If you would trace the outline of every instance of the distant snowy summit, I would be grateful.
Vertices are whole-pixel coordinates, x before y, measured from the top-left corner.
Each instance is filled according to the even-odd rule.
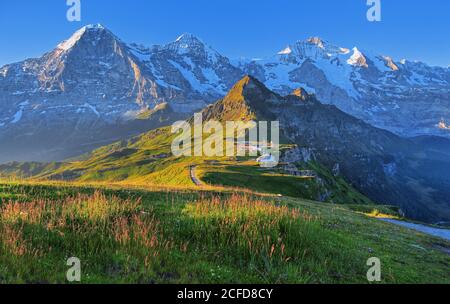
[[[70,146],[94,145],[133,134],[150,126],[141,119],[163,109],[171,115],[185,116],[223,97],[236,81],[246,74],[252,75],[276,92],[284,95],[302,87],[309,93],[313,93],[321,102],[335,105],[340,109],[375,126],[406,136],[427,134],[432,135],[450,136],[450,129],[442,127],[441,121],[450,122],[450,71],[448,67],[431,67],[423,63],[404,60],[396,61],[387,56],[382,56],[354,47],[340,47],[316,37],[290,44],[270,57],[256,60],[231,60],[194,35],[187,33],[164,45],[145,46],[124,42],[104,26],[97,24],[83,27],[42,57],[6,65],[0,68],[0,137],[2,144],[2,153],[6,155],[38,146],[59,150],[59,145],[66,143]],[[37,154],[51,153],[38,150]]]
[[[342,110],[378,127],[387,129],[401,135],[410,136],[428,134],[450,136],[435,126],[443,116],[450,120],[450,72],[448,68],[440,67],[432,67],[420,62],[413,62],[405,60],[395,61],[390,57],[378,55],[355,47],[351,48],[339,47],[317,37],[313,37],[303,41],[298,41],[288,46],[273,56],[268,58],[248,61],[242,60],[237,64],[244,72],[253,75],[263,82],[270,88],[281,94],[287,94],[296,88],[303,87],[310,93],[314,93],[321,102],[335,105]]]

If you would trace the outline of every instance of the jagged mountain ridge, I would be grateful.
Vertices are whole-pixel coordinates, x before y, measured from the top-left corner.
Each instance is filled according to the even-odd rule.
[[[140,47],[136,45],[132,45],[132,50],[141,60],[157,77],[157,82],[160,86],[174,88],[183,92],[187,92],[187,99],[177,99],[171,98],[171,105],[176,111],[189,112],[200,109],[209,103],[225,95],[227,91],[234,83],[238,79],[243,76],[242,71],[231,64],[229,59],[201,41],[200,39],[189,33],[185,33],[172,42],[165,45],[155,45],[150,48]]]
[[[240,60],[239,65],[246,73],[254,76],[278,93],[287,94],[296,88],[303,87],[315,94],[321,102],[335,105],[340,109],[373,125],[403,136],[430,135],[450,136],[450,132],[442,127],[450,118],[450,68],[430,67],[423,63],[403,60],[398,62],[387,56],[376,55],[370,52],[360,50],[356,47],[352,49],[335,46],[316,37],[292,44],[272,57],[260,60]]]
[[[246,73],[253,75],[274,91],[284,95],[301,86],[310,92],[314,92],[320,101],[335,105],[344,111],[375,125],[403,135],[431,134],[450,137],[446,126],[449,108],[449,69],[429,67],[421,63],[395,62],[390,58],[369,55],[356,49],[351,50],[334,46],[318,38],[314,38],[293,44],[272,58],[256,61],[242,61],[236,64],[191,34],[184,34],[171,43],[149,47],[125,43],[101,25],[89,25],[79,30],[69,39],[61,43],[52,51],[37,59],[32,59],[0,68],[0,139],[2,143],[0,162],[15,160],[59,160],[87,151],[99,145],[142,132],[168,121],[189,116],[194,110],[199,109],[221,97]],[[161,107],[166,110],[162,118],[154,115]]]
[[[3,67],[0,74],[0,137],[2,141],[0,161],[11,160],[58,160],[85,152],[102,144],[142,132],[160,125],[159,120],[165,121],[174,115],[170,108],[162,106],[167,98],[176,98],[184,92],[168,88],[162,88],[157,85],[155,78],[147,68],[131,51],[129,47],[107,29],[100,25],[91,25],[82,28],[69,39],[61,43],[52,51],[37,59],[31,59]],[[151,119],[139,119],[147,112],[159,112],[163,107],[165,110],[161,117],[157,115]]]
[[[52,51],[38,58],[4,66],[0,70],[0,138],[2,145],[0,152],[0,162],[16,160],[58,160],[77,155],[109,142],[137,134],[174,120],[187,117],[194,111],[222,96],[231,84],[241,76],[241,71],[230,64],[229,60],[189,33],[164,46],[154,46],[148,49],[134,45],[126,44],[106,28],[99,24],[85,26],[72,35],[68,40],[62,42]],[[164,113],[159,113],[161,108],[165,109]]]

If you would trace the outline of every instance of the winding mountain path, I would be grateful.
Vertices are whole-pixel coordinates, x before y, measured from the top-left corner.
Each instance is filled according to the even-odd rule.
[[[380,220],[387,222],[405,227],[414,230],[430,235],[444,239],[450,241],[450,229],[438,228],[431,227],[424,225],[406,222],[397,220],[384,218],[380,218]]]
[[[193,183],[197,186],[201,186],[202,184],[202,182],[197,178],[195,170],[197,166],[195,165],[191,165],[190,168],[190,176]]]

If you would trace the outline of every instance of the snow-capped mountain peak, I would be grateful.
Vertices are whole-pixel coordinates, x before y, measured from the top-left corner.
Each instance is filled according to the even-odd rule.
[[[57,45],[57,49],[64,50],[62,51],[67,51],[74,47],[81,39],[87,35],[85,34],[90,34],[94,36],[97,35],[101,34],[103,32],[107,32],[109,35],[114,36],[110,31],[106,29],[103,25],[99,24],[91,24],[83,27],[78,30],[68,39],[64,41]]]
[[[278,51],[278,55],[287,55],[292,53],[292,50],[289,46],[279,52]]]
[[[311,37],[307,39],[307,42],[313,44],[314,44],[321,48],[324,48],[324,41],[319,37]]]
[[[336,46],[318,37],[312,37],[305,40],[301,40],[294,43],[288,46],[277,54],[278,56],[291,58],[287,61],[296,61],[293,59],[304,59],[308,58],[316,60],[323,59],[328,59],[344,54],[348,54],[350,50]]]
[[[191,33],[184,33],[177,37],[178,38],[174,41],[182,44],[186,44],[187,46],[195,44],[203,44],[203,43],[200,38]]]
[[[189,95],[190,103],[186,103],[180,98],[173,98],[177,100],[172,103],[172,107],[181,112],[190,111],[201,108],[205,105],[205,101],[212,101],[223,96],[233,83],[243,74],[240,69],[231,64],[230,60],[205,43],[198,37],[190,33],[186,33],[179,36],[176,40],[164,45],[155,45],[148,48],[134,44],[130,44],[129,47],[135,56],[148,67],[148,69],[156,79],[156,83],[165,88],[174,89],[177,93],[184,92]]]
[[[380,56],[364,50],[343,48],[316,37],[292,43],[278,53],[266,59],[241,60],[234,63],[192,34],[184,34],[168,44],[148,47],[135,44],[126,44],[102,25],[87,25],[79,30],[55,49],[38,58],[6,65],[0,69],[0,141],[7,142],[6,138],[13,140],[32,129],[41,128],[43,136],[32,135],[40,141],[62,126],[67,126],[56,139],[55,147],[72,132],[75,144],[82,143],[87,138],[77,139],[82,132],[81,126],[91,127],[100,124],[107,126],[137,118],[142,109],[152,110],[160,103],[167,103],[175,113],[192,112],[224,96],[233,85],[246,74],[251,75],[279,94],[287,95],[297,88],[304,88],[306,93],[315,95],[321,102],[331,104],[369,123],[402,135],[428,134],[450,136],[449,128],[435,126],[442,116],[447,127],[450,120],[450,103],[448,95],[450,84],[450,70],[446,67],[432,67],[420,62],[406,61],[398,62],[387,56]],[[104,139],[101,134],[95,134],[88,141]],[[19,141],[13,151],[22,151]]]
[[[169,49],[177,52],[181,54],[203,51],[206,49],[212,49],[204,43],[201,39],[194,35],[189,33],[185,33],[181,35],[176,39],[176,40],[166,45],[165,47]]]
[[[106,29],[102,24],[98,23],[96,24],[90,24],[85,26],[86,29],[100,29],[98,30]]]
[[[261,60],[241,61],[239,65],[246,73],[255,76],[271,89],[283,95],[290,94],[295,88],[302,87],[309,93],[314,93],[321,102],[333,104],[342,110],[368,122],[378,127],[387,129],[401,135],[442,134],[442,128],[436,128],[436,122],[441,116],[450,117],[450,102],[448,96],[450,84],[450,76],[449,69],[444,67],[432,67],[423,63],[404,60],[398,62],[388,56],[384,56],[354,47],[350,49],[334,45],[318,37],[313,37],[305,40],[301,40],[289,45],[273,56]],[[437,102],[430,107],[430,100]]]
[[[394,62],[393,58],[389,56],[383,56],[382,58],[384,59],[386,66],[387,66],[393,71],[398,71],[399,69],[398,65]]]
[[[356,47],[352,48],[353,54],[347,61],[347,63],[354,66],[363,67],[367,68],[368,67],[367,60],[362,52]]]
[[[84,33],[85,33],[86,29],[84,26],[83,28],[82,28],[74,33],[69,39],[62,42],[63,43],[58,44],[57,48],[62,50],[66,51],[72,48],[81,38]]]

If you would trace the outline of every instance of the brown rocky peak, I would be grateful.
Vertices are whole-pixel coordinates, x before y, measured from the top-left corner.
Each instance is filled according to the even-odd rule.
[[[291,95],[292,95],[296,96],[305,101],[309,96],[309,94],[302,88],[298,88],[294,90]]]

